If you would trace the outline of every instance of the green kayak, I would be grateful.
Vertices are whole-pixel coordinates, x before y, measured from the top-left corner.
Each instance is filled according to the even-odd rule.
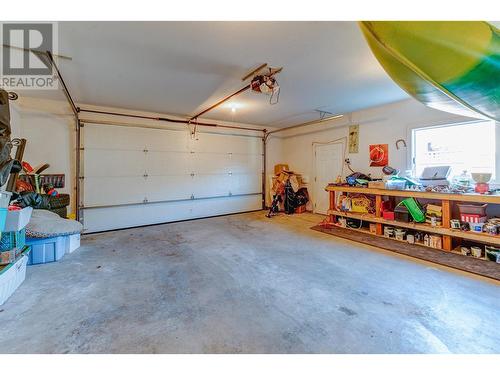
[[[471,117],[492,119],[500,122],[500,30],[486,22],[474,21],[362,21],[360,26],[374,55],[392,79],[411,96],[428,106],[441,110]]]

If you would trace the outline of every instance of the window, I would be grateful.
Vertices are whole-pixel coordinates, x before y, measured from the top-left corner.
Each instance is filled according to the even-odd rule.
[[[412,134],[413,148],[413,169],[416,176],[420,176],[425,167],[447,165],[451,166],[450,176],[459,175],[465,170],[470,172],[492,173],[492,181],[500,180],[500,175],[496,170],[497,165],[496,158],[496,125],[494,121],[481,121],[477,122],[464,123],[414,129]]]

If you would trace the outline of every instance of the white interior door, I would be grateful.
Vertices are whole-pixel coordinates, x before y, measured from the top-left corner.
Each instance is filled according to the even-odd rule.
[[[329,144],[315,145],[314,153],[315,155],[315,175],[314,182],[315,186],[314,191],[314,213],[327,214],[329,207],[329,194],[325,191],[325,187],[330,183],[335,181],[342,172],[343,154],[343,149],[344,145],[341,143],[333,143]]]

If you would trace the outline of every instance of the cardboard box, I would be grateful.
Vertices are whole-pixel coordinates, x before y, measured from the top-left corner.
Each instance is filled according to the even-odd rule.
[[[288,171],[289,169],[289,168],[288,164],[276,164],[274,167],[274,173],[275,175],[279,175],[283,170]]]
[[[385,189],[385,182],[383,181],[369,181],[368,184],[368,188]]]

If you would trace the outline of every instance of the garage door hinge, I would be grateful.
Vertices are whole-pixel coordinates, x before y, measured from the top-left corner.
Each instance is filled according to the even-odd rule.
[[[148,203],[148,199],[146,198],[144,198],[143,203]]]
[[[145,178],[149,177],[148,176],[148,174],[146,173],[142,176]]]
[[[82,180],[84,179],[84,176],[80,176],[79,179]]]
[[[194,178],[195,174],[193,172],[190,174],[192,178],[193,176]]]
[[[194,200],[195,198],[193,193],[190,198],[190,199]]]
[[[144,153],[148,153],[148,149],[144,149],[143,151]]]

